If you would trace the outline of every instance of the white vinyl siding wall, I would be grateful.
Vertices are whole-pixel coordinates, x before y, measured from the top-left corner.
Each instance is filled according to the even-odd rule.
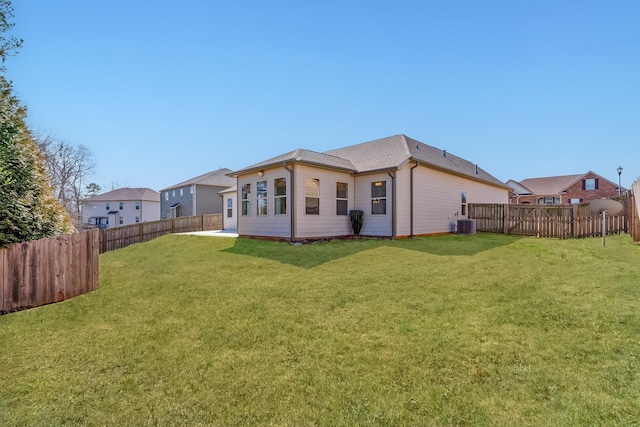
[[[451,232],[455,230],[456,223],[461,214],[461,193],[466,192],[467,203],[508,203],[508,190],[496,187],[461,177],[420,166],[414,170],[414,235]],[[406,178],[407,184],[402,186],[407,202],[398,207],[399,208],[397,236],[410,236],[410,193],[409,178]],[[401,173],[409,175],[409,168],[405,167]]]
[[[140,216],[140,222],[148,222],[160,220],[160,202],[152,201],[142,201],[141,203],[140,210],[135,210],[135,202],[133,202],[133,217],[132,219],[135,224],[135,216]]]
[[[238,194],[241,194],[241,188],[246,183],[251,183],[251,210],[250,215],[242,215],[240,209],[237,219],[237,226],[238,234],[243,235],[286,238],[290,238],[290,203],[291,199],[289,195],[291,186],[289,172],[282,167],[265,170],[262,178],[255,172],[238,177],[237,182]],[[277,178],[285,178],[287,189],[287,214],[283,215],[274,215],[274,209],[275,204],[273,198],[275,193],[274,188],[274,180]],[[256,188],[259,181],[267,181],[267,215],[257,215],[257,199]],[[234,206],[241,208],[241,200],[237,199]]]
[[[297,224],[296,239],[329,237],[351,235],[353,234],[349,215],[336,215],[336,182],[343,182],[349,185],[348,203],[348,210],[353,209],[353,177],[348,173],[300,165],[295,165],[296,209],[296,220]],[[305,210],[305,204],[304,183],[305,177],[319,179],[320,185],[319,215],[306,215]]]
[[[363,224],[360,235],[369,236],[392,236],[392,230],[393,192],[393,182],[391,177],[386,172],[374,174],[358,176],[355,180],[355,204],[353,209],[358,209],[364,211]],[[382,214],[372,215],[371,208],[371,184],[376,181],[386,181],[386,214]]]

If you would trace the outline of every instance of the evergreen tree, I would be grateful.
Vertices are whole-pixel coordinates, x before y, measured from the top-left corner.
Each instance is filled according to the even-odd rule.
[[[12,93],[12,85],[0,74],[0,246],[47,237],[72,231],[71,220],[65,210],[54,196],[45,171],[42,155],[33,134],[26,124],[26,109]],[[21,42],[12,37],[8,39],[0,35],[0,55],[2,62],[20,46]],[[8,24],[7,17],[13,16],[10,1],[2,0],[0,4],[0,32],[4,33],[13,24]],[[5,70],[0,66],[0,72]]]

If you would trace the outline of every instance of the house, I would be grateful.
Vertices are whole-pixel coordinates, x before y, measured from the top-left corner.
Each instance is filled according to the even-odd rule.
[[[237,193],[237,187],[233,186],[219,192],[219,193],[223,199],[223,204],[224,206],[222,220],[222,229],[228,231],[233,232],[237,231],[236,201]]]
[[[237,230],[240,235],[295,240],[318,239],[353,235],[349,212],[353,210],[363,210],[364,218],[361,235],[397,238],[454,232],[458,219],[467,218],[467,203],[508,203],[509,187],[476,165],[457,156],[402,135],[398,135],[320,153],[304,149],[298,149],[236,171],[229,175],[237,179]]]
[[[92,225],[102,228],[110,228],[142,222],[160,220],[160,194],[152,189],[146,188],[121,188],[112,191],[84,199],[82,203],[82,209],[83,223]]]
[[[534,178],[526,179],[522,181],[508,180],[507,184],[512,190],[509,203],[516,204],[528,204],[561,205],[582,203],[601,198],[609,198],[617,196],[627,190],[619,189],[617,184],[589,170],[589,172],[582,174]]]
[[[222,198],[219,192],[235,185],[235,180],[226,175],[232,171],[224,168],[215,171],[209,172],[161,190],[161,218],[164,219],[186,216],[192,216],[206,214],[213,214],[222,213],[223,209]]]

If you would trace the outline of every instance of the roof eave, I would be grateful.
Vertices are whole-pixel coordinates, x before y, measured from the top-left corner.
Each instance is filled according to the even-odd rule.
[[[290,159],[286,159],[281,161],[262,165],[260,166],[244,169],[234,172],[228,174],[226,175],[235,178],[241,175],[245,175],[260,171],[277,167],[281,166],[282,168],[286,164],[296,164],[312,166],[326,169],[343,171],[349,173],[354,173],[358,172],[355,169],[329,165],[322,163],[303,160]]]

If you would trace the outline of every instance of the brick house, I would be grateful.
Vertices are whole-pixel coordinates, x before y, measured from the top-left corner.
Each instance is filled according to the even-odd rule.
[[[627,190],[623,188],[619,189],[617,184],[591,171],[590,171],[584,174],[557,176],[526,179],[522,181],[509,180],[506,184],[511,188],[510,203],[515,204],[530,204],[563,205],[588,202],[595,199],[616,197]]]

